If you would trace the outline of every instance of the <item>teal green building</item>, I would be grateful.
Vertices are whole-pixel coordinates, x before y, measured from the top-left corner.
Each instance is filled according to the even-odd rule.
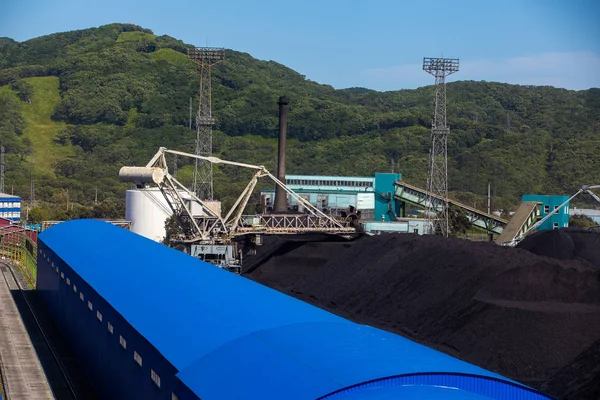
[[[542,219],[554,210],[558,208],[569,199],[569,196],[551,195],[542,195],[528,194],[522,196],[522,202],[536,202],[541,203],[541,217]],[[570,204],[568,202],[547,220],[543,224],[539,226],[537,230],[550,230],[554,229],[565,228],[569,226],[569,208]]]

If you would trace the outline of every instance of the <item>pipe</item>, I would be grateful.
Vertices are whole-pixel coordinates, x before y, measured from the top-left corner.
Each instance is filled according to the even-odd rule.
[[[281,96],[278,101],[279,109],[279,127],[278,150],[278,155],[277,178],[285,184],[285,177],[286,147],[287,125],[287,112],[288,100],[286,96]],[[285,190],[277,184],[275,193],[274,212],[287,212],[287,196]]]

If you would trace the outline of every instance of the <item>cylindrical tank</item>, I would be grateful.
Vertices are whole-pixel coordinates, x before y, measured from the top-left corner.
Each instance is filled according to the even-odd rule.
[[[127,190],[126,195],[126,219],[131,222],[131,231],[155,241],[162,241],[166,235],[165,226],[165,222],[168,217],[172,215],[172,211],[168,203],[158,188],[140,188],[142,189]]]
[[[120,169],[119,174],[120,180],[124,182],[134,182],[136,186],[140,187],[147,183],[159,184],[163,182],[165,176],[164,172],[161,168],[155,167],[133,167],[125,166]]]

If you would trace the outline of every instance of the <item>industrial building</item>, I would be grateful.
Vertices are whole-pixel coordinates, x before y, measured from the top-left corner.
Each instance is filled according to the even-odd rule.
[[[157,243],[106,222],[94,220],[73,220],[56,225],[39,234],[37,290],[48,311],[103,399],[117,399],[209,400],[218,399],[385,399],[390,398],[419,399],[550,399],[546,395],[496,374],[433,350],[391,333],[355,323]]]
[[[556,209],[562,204],[569,200],[569,196],[551,195],[543,195],[530,194],[522,196],[522,202],[535,202],[540,203],[541,207],[540,208],[541,218],[543,218]],[[536,229],[541,230],[550,230],[554,229],[565,228],[569,226],[569,202],[563,208],[549,218]]]
[[[374,177],[311,176],[307,175],[286,175],[285,180],[288,187],[316,207],[327,212],[333,212],[347,209],[350,205],[361,211],[362,220],[374,220],[395,221],[396,217],[400,211],[400,204],[393,204],[395,200],[390,200],[394,192],[394,182],[401,180],[401,175],[392,173],[376,173]],[[266,189],[261,192],[261,201],[267,212],[271,211],[274,203],[275,189]],[[288,194],[287,199],[288,209],[292,211],[302,211],[300,205]]]
[[[0,193],[0,217],[7,219],[12,222],[19,222],[21,218],[21,199],[20,197],[3,193]]]

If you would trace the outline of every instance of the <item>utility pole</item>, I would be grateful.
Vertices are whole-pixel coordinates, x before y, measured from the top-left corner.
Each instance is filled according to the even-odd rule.
[[[34,161],[32,160],[30,164],[30,199],[31,207],[35,207],[35,191],[34,170]]]
[[[448,195],[447,154],[447,139],[449,132],[446,122],[446,86],[445,77],[459,70],[459,60],[448,58],[423,58],[423,70],[429,73],[435,77],[435,110],[431,133],[431,144],[429,165],[428,192],[429,196],[427,219],[431,235],[439,232],[447,238],[449,232]],[[436,208],[433,202],[439,202],[434,196],[443,199],[442,210],[436,217]]]
[[[488,199],[487,210],[488,214],[491,214],[491,181],[488,181]],[[488,235],[488,238],[491,243],[493,240],[493,233],[490,232]]]
[[[488,214],[491,214],[491,182],[488,182],[488,193],[487,210]]]
[[[95,190],[95,197],[94,204],[97,204],[98,202],[98,189],[96,185]]]
[[[5,187],[5,149],[2,143],[0,146],[0,193],[4,193]]]
[[[187,52],[188,58],[197,64],[200,74],[199,98],[198,111],[196,117],[196,130],[197,132],[195,154],[207,157],[212,156],[212,128],[214,123],[214,119],[212,115],[211,92],[211,67],[224,59],[224,48],[217,48],[205,47],[203,48],[188,48]],[[213,200],[213,176],[212,163],[202,160],[196,159],[193,178],[193,192],[202,200]]]

